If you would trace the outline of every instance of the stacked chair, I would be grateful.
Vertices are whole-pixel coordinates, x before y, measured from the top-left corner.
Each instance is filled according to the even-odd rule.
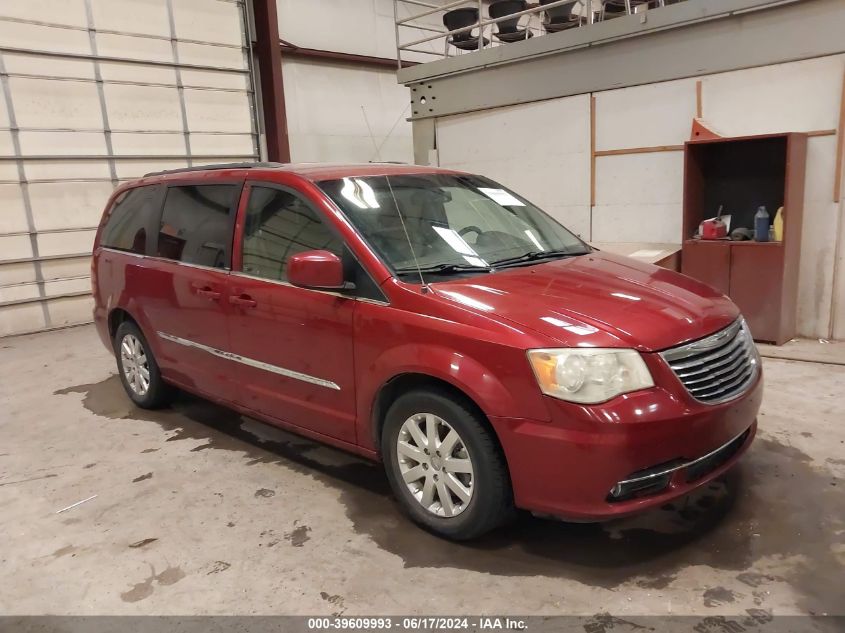
[[[443,16],[443,24],[449,31],[474,25],[479,22],[479,13],[477,8],[470,8],[469,7],[456,9],[446,12]],[[483,37],[483,29],[480,29],[478,36],[472,36],[472,30],[467,30],[448,37],[447,43],[461,50],[476,50],[479,46],[479,37],[482,37],[482,46],[488,46],[489,40]]]
[[[464,28],[468,29],[450,36],[446,39],[446,49],[450,45],[466,52],[489,46],[490,40],[484,36],[484,27],[477,28],[477,34],[473,34],[475,30],[470,28],[479,24],[479,11],[477,7],[461,7],[446,12],[443,16],[443,23],[448,31]],[[587,21],[588,12],[594,10],[594,0],[573,0],[544,10],[545,17],[542,23],[545,32],[554,33],[580,26]],[[602,20],[635,13],[638,7],[661,7],[681,0],[599,0],[598,20]],[[530,39],[534,34],[529,26],[521,28],[519,24],[523,16],[517,15],[511,19],[505,19],[495,24],[495,30],[491,30],[492,37],[503,43],[510,43]],[[488,14],[491,19],[505,18],[529,9],[528,0],[492,0],[488,8]],[[549,5],[559,0],[538,0],[541,6]],[[583,8],[580,15],[573,14],[574,5],[579,5]],[[530,26],[531,15],[527,18]]]
[[[646,5],[649,7],[654,7],[665,6],[665,0],[602,0],[601,5],[600,19],[602,20],[623,15],[630,15],[634,13],[639,6]]]
[[[527,28],[520,29],[518,25],[521,16],[517,16],[512,19],[503,21],[496,23],[497,29],[495,36],[498,40],[507,43],[523,40],[532,37],[533,33]],[[526,0],[496,0],[489,6],[488,11],[489,16],[494,19],[503,17],[526,10],[528,8],[528,4]]]
[[[546,20],[543,24],[544,28],[547,33],[552,33],[562,31],[574,27],[580,26],[581,22],[581,16],[571,14],[574,6],[580,2],[577,0],[573,0],[573,2],[546,9]],[[540,0],[540,5],[547,5],[557,0]],[[583,0],[588,3],[592,0]]]

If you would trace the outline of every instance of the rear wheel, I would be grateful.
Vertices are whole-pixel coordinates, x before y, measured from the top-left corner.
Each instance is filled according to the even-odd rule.
[[[474,538],[500,525],[513,514],[513,505],[510,483],[504,459],[497,443],[479,414],[459,399],[444,391],[420,390],[401,395],[388,410],[382,434],[382,449],[385,468],[393,491],[406,513],[416,522],[436,534],[455,540],[464,540]]]
[[[115,353],[120,377],[127,394],[139,407],[149,409],[159,408],[169,403],[173,393],[173,388],[162,380],[159,368],[145,338],[135,323],[131,321],[125,321],[118,327],[114,341]]]

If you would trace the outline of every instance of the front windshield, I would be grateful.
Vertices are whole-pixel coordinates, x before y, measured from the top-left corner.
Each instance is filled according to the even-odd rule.
[[[553,258],[584,254],[590,250],[587,245],[543,212],[520,197],[487,178],[471,175],[415,174],[405,175],[350,177],[318,183],[395,273],[412,281],[417,269],[415,258],[423,272],[462,274],[491,271],[503,267]]]

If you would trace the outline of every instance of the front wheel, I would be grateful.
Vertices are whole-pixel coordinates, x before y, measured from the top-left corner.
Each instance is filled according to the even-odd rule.
[[[120,377],[126,393],[140,408],[155,409],[167,405],[172,398],[173,388],[163,381],[159,368],[147,341],[136,324],[131,321],[125,321],[118,327],[114,341],[115,353]]]
[[[407,393],[399,397],[388,410],[382,434],[382,449],[385,468],[393,491],[406,513],[417,523],[440,536],[456,540],[465,540],[477,537],[499,526],[514,513],[510,482],[505,462],[497,442],[479,414],[451,394],[436,390],[420,390]]]

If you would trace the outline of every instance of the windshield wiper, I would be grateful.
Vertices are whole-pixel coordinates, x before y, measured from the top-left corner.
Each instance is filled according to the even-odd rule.
[[[520,256],[499,260],[491,262],[491,266],[500,267],[527,262],[537,261],[546,259],[571,256],[585,254],[582,252],[573,252],[566,250],[550,250],[548,251],[531,251]]]
[[[492,272],[492,268],[490,267],[456,263],[442,264],[428,267],[416,268],[405,268],[397,269],[396,272],[401,275],[422,273],[423,274],[451,274],[467,272]]]

